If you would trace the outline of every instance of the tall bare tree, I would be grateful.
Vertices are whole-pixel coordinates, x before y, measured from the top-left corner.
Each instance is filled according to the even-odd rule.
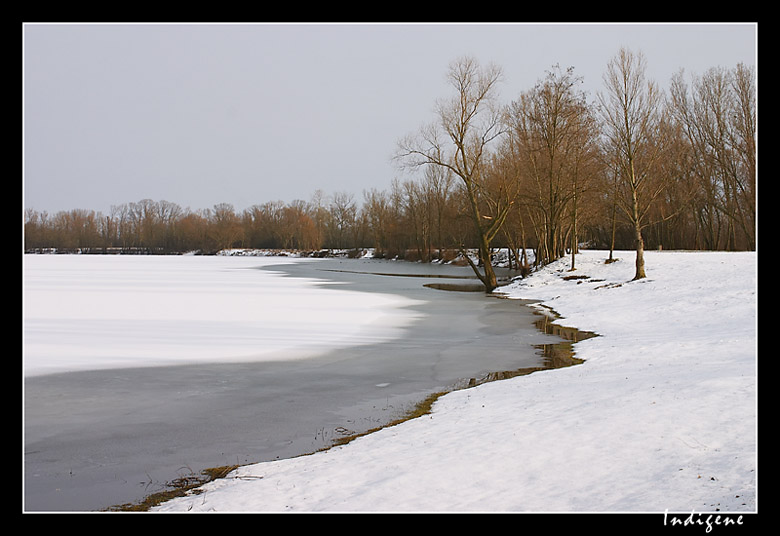
[[[555,65],[547,76],[532,89],[524,93],[509,108],[508,119],[512,151],[519,164],[519,176],[525,178],[524,195],[527,206],[532,209],[539,245],[536,263],[545,264],[561,257],[566,247],[565,234],[569,235],[573,256],[577,247],[578,202],[584,192],[590,170],[597,154],[595,121],[585,100],[585,94],[575,88],[582,80],[574,74],[572,69],[562,70]]]
[[[400,141],[397,157],[405,165],[414,167],[425,166],[434,166],[451,171],[460,181],[468,200],[470,218],[477,237],[479,255],[483,271],[466,255],[469,263],[477,276],[483,283],[487,292],[492,292],[497,286],[497,281],[490,257],[490,244],[503,225],[511,205],[494,205],[496,210],[493,214],[482,213],[486,204],[482,202],[488,193],[484,184],[483,167],[490,144],[502,134],[501,112],[496,102],[497,87],[501,77],[501,69],[495,66],[481,67],[474,58],[464,57],[450,64],[447,78],[455,93],[450,99],[440,102],[437,107],[438,122],[422,129],[417,136],[406,138]]]
[[[665,186],[661,177],[654,173],[657,163],[663,152],[663,137],[658,134],[663,125],[663,95],[654,83],[646,79],[646,61],[644,55],[622,48],[608,64],[604,77],[605,91],[599,95],[600,111],[603,118],[607,149],[612,155],[616,164],[622,195],[618,197],[618,204],[623,210],[633,228],[636,247],[635,280],[645,278],[644,243],[642,232],[648,211],[654,200],[662,193]]]

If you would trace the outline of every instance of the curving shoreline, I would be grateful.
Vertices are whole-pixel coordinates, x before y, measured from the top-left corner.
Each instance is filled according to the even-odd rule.
[[[523,361],[536,367],[540,358],[534,345],[553,340],[533,327],[534,314],[519,304],[471,293],[441,292],[422,286],[431,279],[412,277],[391,278],[341,272],[319,272],[320,285],[361,292],[376,292],[381,283],[380,292],[398,292],[421,302],[412,307],[424,318],[410,327],[408,337],[331,352],[310,362],[230,365],[194,365],[140,369],[90,371],[28,379],[26,391],[31,398],[58,399],[62,412],[72,404],[80,404],[83,423],[51,422],[44,445],[30,445],[27,460],[32,471],[41,455],[66,460],[76,456],[89,460],[82,465],[41,468],[38,474],[54,470],[52,484],[63,491],[51,494],[51,502],[40,507],[28,501],[30,510],[85,510],[82,506],[57,507],[57,495],[95,490],[96,497],[120,499],[85,509],[96,510],[138,501],[170,482],[197,474],[204,468],[287,458],[319,450],[337,440],[393,422],[430,393],[450,389],[464,378],[477,378],[489,372],[522,368]],[[312,275],[311,266],[298,263],[283,268],[288,277]],[[173,456],[167,476],[149,441],[160,451]],[[294,396],[281,394],[291,371],[299,382],[290,392],[305,391]],[[493,364],[481,363],[475,368],[474,355],[487,349]],[[347,404],[334,394],[348,386],[356,398]],[[59,445],[60,454],[47,455],[47,446]],[[395,263],[400,272],[419,267]],[[353,260],[324,260],[332,266]],[[134,477],[130,465],[141,463]],[[114,455],[127,461],[116,466]],[[113,494],[122,489],[127,500]],[[528,340],[517,347],[517,336]],[[512,350],[502,356],[501,345]],[[257,443],[257,435],[262,436],[263,446]],[[95,418],[105,423],[96,428]],[[320,416],[310,414],[315,406]]]
[[[607,252],[581,251],[575,275],[562,260],[501,291],[509,299],[533,299],[561,314],[565,324],[598,331],[599,336],[577,343],[577,356],[584,364],[459,390],[439,398],[429,415],[362,437],[349,444],[307,457],[242,467],[227,478],[204,485],[197,494],[169,501],[153,511],[232,512],[658,512],[659,525],[664,512],[749,512],[757,507],[756,429],[757,300],[756,253],[647,252],[648,280],[634,282],[632,252],[620,252],[617,262],[605,263]]]
[[[429,414],[435,402],[442,396],[455,391],[472,388],[487,383],[505,380],[538,372],[578,365],[585,361],[575,357],[574,343],[597,336],[595,332],[581,331],[576,328],[555,323],[556,312],[546,307],[546,312],[538,311],[534,313],[540,317],[533,323],[540,332],[558,337],[558,341],[535,345],[543,359],[543,363],[539,366],[492,372],[477,378],[465,378],[445,390],[432,393],[419,401],[403,415],[377,427],[358,433],[333,439],[331,443],[314,451],[302,453],[298,456],[306,456],[336,447],[345,445],[361,437]],[[106,508],[106,511],[145,512],[170,500],[192,493],[197,495],[200,487],[213,481],[227,478],[237,469],[245,465],[253,465],[250,463],[208,468],[200,472],[170,483],[166,489],[146,497],[136,503],[117,505]]]

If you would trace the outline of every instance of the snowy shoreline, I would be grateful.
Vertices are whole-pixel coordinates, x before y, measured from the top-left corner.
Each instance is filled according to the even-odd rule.
[[[605,265],[606,251],[584,251],[577,256],[576,272],[568,272],[570,259],[563,259],[500,290],[506,297],[538,300],[562,317],[557,322],[601,335],[576,344],[575,352],[585,364],[518,377],[447,394],[436,402],[431,414],[367,435],[343,446],[307,456],[244,466],[184,497],[164,503],[153,511],[309,512],[757,512],[757,253],[646,252],[648,279],[633,282],[633,252],[617,252],[618,262]]]

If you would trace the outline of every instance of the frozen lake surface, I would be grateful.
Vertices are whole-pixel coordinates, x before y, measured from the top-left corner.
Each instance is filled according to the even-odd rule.
[[[372,260],[323,259],[312,260],[254,257],[137,257],[45,255],[25,257],[24,319],[25,407],[25,509],[50,511],[93,510],[139,500],[174,479],[210,467],[287,458],[320,449],[343,435],[362,432],[396,419],[426,395],[492,372],[536,366],[542,363],[535,346],[552,340],[535,329],[533,311],[515,300],[496,299],[479,292],[451,292],[425,287],[434,281],[472,284],[470,268]]]

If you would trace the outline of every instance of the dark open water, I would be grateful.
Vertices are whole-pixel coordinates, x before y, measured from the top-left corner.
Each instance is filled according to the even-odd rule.
[[[78,372],[25,379],[25,450],[24,511],[96,511],[120,504],[137,502],[176,479],[210,467],[266,461],[310,453],[343,436],[372,429],[396,419],[429,394],[463,384],[493,372],[540,366],[543,359],[535,346],[556,340],[534,328],[535,314],[521,302],[487,296],[482,292],[456,292],[426,287],[440,282],[467,290],[475,281],[469,267],[445,267],[392,261],[331,259],[316,262],[269,267],[293,276],[339,281],[352,290],[398,294],[423,302],[412,308],[424,316],[396,340],[335,351],[313,359],[292,362],[198,365]]]

